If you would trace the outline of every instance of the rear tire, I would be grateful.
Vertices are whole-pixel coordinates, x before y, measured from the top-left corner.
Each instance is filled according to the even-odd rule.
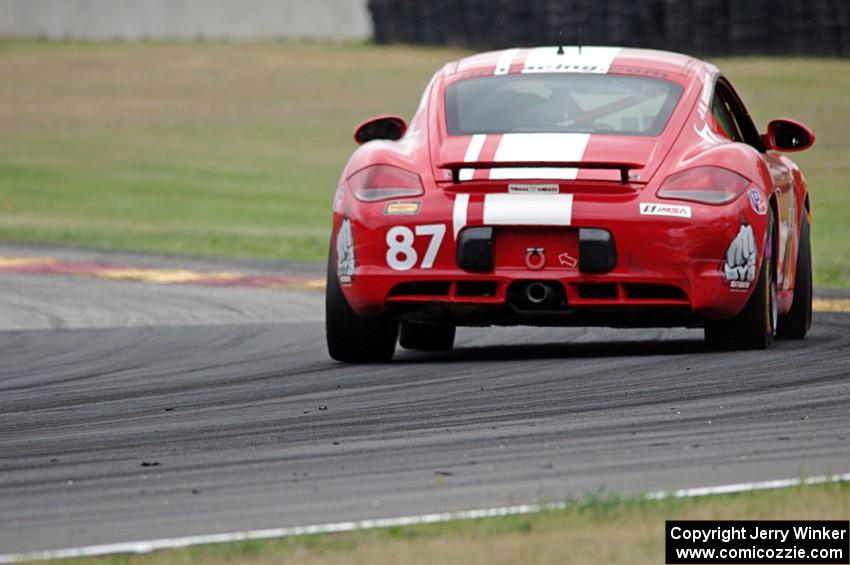
[[[706,345],[710,348],[722,350],[737,349],[768,349],[773,342],[776,333],[777,317],[777,289],[775,275],[775,253],[774,222],[772,214],[769,214],[766,242],[767,247],[764,254],[757,284],[752,295],[742,311],[730,320],[706,320],[704,331]]]
[[[356,363],[383,362],[391,360],[394,355],[398,332],[398,323],[387,317],[368,318],[360,316],[351,308],[344,295],[338,281],[334,246],[331,245],[328,259],[325,314],[327,347],[330,357],[338,361]]]
[[[807,212],[801,220],[800,237],[800,242],[795,273],[795,286],[792,305],[788,313],[780,316],[777,331],[777,338],[784,339],[803,339],[806,335],[811,326],[812,318],[812,266],[810,232]]]
[[[404,348],[413,350],[430,351],[447,351],[453,348],[456,332],[455,326],[427,324],[414,322],[402,322],[400,332],[400,345]]]

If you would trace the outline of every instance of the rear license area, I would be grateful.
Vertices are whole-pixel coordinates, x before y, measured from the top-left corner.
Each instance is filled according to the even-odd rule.
[[[567,271],[574,271],[578,269],[578,235],[576,229],[552,227],[507,227],[494,229],[495,249],[495,268],[524,269],[550,271],[554,270]]]

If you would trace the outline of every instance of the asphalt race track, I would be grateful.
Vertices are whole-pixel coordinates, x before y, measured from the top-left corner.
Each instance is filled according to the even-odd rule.
[[[460,330],[457,350],[444,355],[401,352],[392,364],[347,367],[328,360],[324,347],[321,293],[284,290],[198,287],[103,281],[71,277],[0,273],[0,554],[116,542],[538,502],[602,491],[639,492],[850,471],[850,314],[817,313],[811,337],[803,342],[780,342],[769,352],[712,353],[703,350],[700,331],[631,331],[520,328]]]

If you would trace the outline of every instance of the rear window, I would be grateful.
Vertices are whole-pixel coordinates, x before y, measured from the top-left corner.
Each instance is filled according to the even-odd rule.
[[[567,73],[521,74],[467,79],[450,84],[446,89],[445,100],[448,135],[465,135],[497,133],[581,133],[656,136],[663,130],[682,94],[682,86],[669,81],[643,77],[603,74]]]

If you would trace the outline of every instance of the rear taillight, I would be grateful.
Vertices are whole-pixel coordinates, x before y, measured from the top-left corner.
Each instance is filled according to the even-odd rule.
[[[347,184],[356,198],[362,201],[371,202],[395,198],[417,196],[424,194],[424,189],[420,178],[417,174],[398,167],[387,165],[375,165],[367,167],[356,172],[347,179]]]
[[[687,200],[710,204],[722,204],[730,202],[740,196],[751,184],[750,180],[728,169],[712,166],[701,166],[670,175],[663,183],[657,193],[659,198]]]

